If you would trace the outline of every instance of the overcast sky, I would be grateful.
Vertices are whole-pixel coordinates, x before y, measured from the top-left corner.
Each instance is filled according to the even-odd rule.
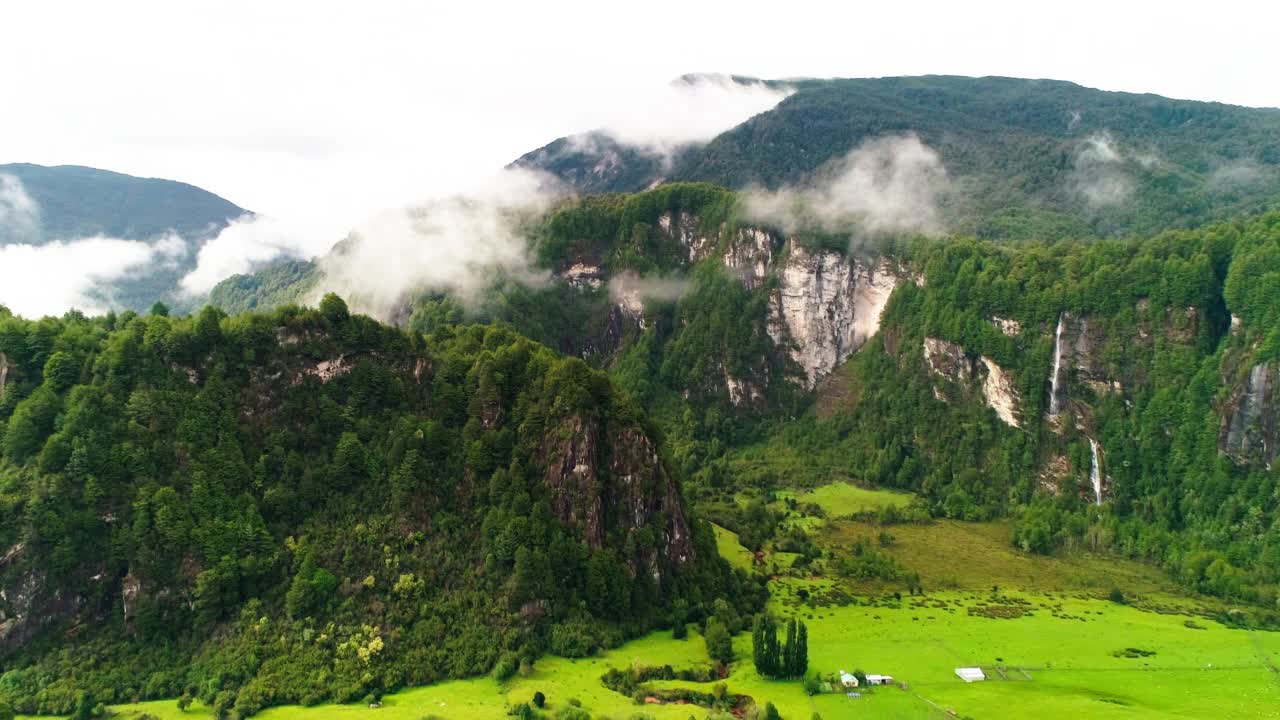
[[[668,2],[298,2],[66,2],[5,2],[0,12],[0,162],[85,165],[192,182],[258,212],[350,224],[378,209],[470,185],[518,155],[562,135],[606,124],[665,124],[680,114],[661,90],[670,79],[686,72],[725,72],[763,76],[872,76],[935,73],[1057,78],[1096,87],[1253,105],[1280,106],[1274,33],[1280,18],[1275,2],[938,3]]]

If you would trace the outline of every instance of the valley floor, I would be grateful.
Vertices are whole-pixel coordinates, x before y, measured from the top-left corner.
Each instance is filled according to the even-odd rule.
[[[799,682],[763,680],[752,668],[750,633],[735,637],[736,660],[727,681],[729,691],[773,702],[788,720],[859,718],[1193,718],[1280,718],[1280,633],[1229,628],[1211,619],[1212,605],[1180,594],[1158,570],[1136,563],[1082,553],[1050,558],[1024,555],[1011,548],[1007,524],[940,522],[889,527],[895,539],[884,550],[921,577],[926,595],[894,597],[902,583],[851,581],[827,571],[815,577],[785,569],[786,553],[765,553],[764,568],[785,568],[770,580],[773,613],[804,619],[809,629],[809,668],[825,674],[856,670],[890,675],[907,685],[876,688],[855,699],[838,692],[808,697]],[[500,684],[487,677],[412,689],[385,697],[377,711],[359,705],[273,708],[258,715],[263,720],[421,720],[425,718],[504,718],[510,705],[529,701],[538,690],[546,695],[551,716],[574,697],[594,717],[681,720],[706,717],[708,711],[691,705],[643,705],[604,687],[599,678],[608,669],[671,664],[676,669],[705,666],[708,662],[703,639],[694,632],[684,641],[660,631],[590,659],[542,658],[531,675]],[[854,520],[796,517],[825,547],[837,549],[881,531],[880,526]],[[173,700],[115,707],[122,716],[150,714],[161,720],[206,720],[209,712],[196,708],[181,713]],[[761,568],[732,532],[717,528],[720,551],[737,566]],[[833,487],[814,498],[824,503],[880,504],[899,500]],[[981,666],[992,679],[967,685],[954,675],[956,667]],[[658,680],[652,687],[692,686],[710,692],[710,684]],[[1109,601],[1108,590],[1123,587],[1129,605]]]

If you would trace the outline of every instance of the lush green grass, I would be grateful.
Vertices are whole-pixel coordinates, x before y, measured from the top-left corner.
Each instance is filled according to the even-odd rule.
[[[994,600],[989,592],[946,592],[903,601],[820,608],[774,607],[781,614],[796,612],[809,623],[811,668],[826,673],[853,669],[890,674],[909,685],[907,690],[880,688],[857,700],[835,695],[807,698],[798,682],[776,682],[760,678],[751,666],[749,634],[734,638],[738,660],[727,682],[731,691],[774,702],[786,718],[804,720],[817,710],[825,720],[844,718],[935,718],[952,708],[961,716],[998,719],[1026,717],[1029,711],[1043,717],[1129,718],[1266,718],[1280,713],[1280,679],[1263,664],[1280,662],[1280,634],[1230,629],[1205,618],[1193,618],[1203,629],[1187,628],[1188,615],[1161,614],[1069,594],[1003,594]],[[670,664],[679,667],[706,662],[702,640],[695,633],[683,642],[659,632],[593,659],[546,658],[538,662],[534,673],[503,686],[488,678],[450,682],[386,696],[383,708],[374,712],[360,705],[274,708],[259,716],[266,720],[337,720],[373,717],[388,720],[417,720],[432,713],[445,718],[501,718],[507,704],[525,701],[536,691],[545,692],[553,709],[574,696],[593,714],[625,719],[640,707],[601,686],[599,676],[609,667]],[[965,684],[953,676],[954,667],[1005,665],[1011,677],[1022,677],[1015,669],[1024,668],[1032,679]],[[171,701],[120,707],[122,713],[148,712],[164,720],[208,717],[204,711],[179,712]],[[1030,613],[1014,620],[969,615],[968,608],[993,603],[1029,608]],[[642,709],[660,720],[705,716],[705,711],[685,706],[648,706]],[[1116,656],[1125,647],[1155,652],[1138,658]],[[675,681],[658,685],[689,685]]]
[[[796,498],[799,503],[814,503],[821,507],[826,515],[833,518],[844,517],[864,512],[874,512],[891,505],[901,507],[907,506],[913,498],[913,494],[907,493],[868,489],[845,482],[834,482],[797,495]]]
[[[829,524],[821,539],[823,545],[837,552],[860,538],[877,538],[882,530],[893,535],[893,544],[885,549],[909,570],[919,573],[926,590],[963,589],[990,589],[993,585],[1039,591],[1083,590],[1104,595],[1116,586],[1129,594],[1157,593],[1171,597],[1180,596],[1184,592],[1157,568],[1138,562],[1080,551],[1052,556],[1033,555],[1017,551],[1010,542],[1010,525],[1004,521],[981,523],[941,520],[927,524],[908,524],[885,526],[861,522],[839,522]],[[862,589],[906,589],[900,584],[865,585]]]
[[[748,549],[741,545],[737,534],[718,525],[713,524],[716,535],[718,549],[721,556],[725,558],[733,567],[749,571],[753,568],[754,561],[752,553]]]

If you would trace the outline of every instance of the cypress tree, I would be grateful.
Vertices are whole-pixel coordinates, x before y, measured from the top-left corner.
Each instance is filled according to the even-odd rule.
[[[797,641],[797,650],[795,656],[795,675],[802,678],[807,672],[808,661],[807,652],[807,628],[804,622],[800,621],[798,626]]]
[[[783,649],[782,658],[782,671],[781,675],[784,677],[794,677],[796,666],[797,634],[797,621],[793,618],[787,622],[786,639],[786,643]]]
[[[753,627],[752,643],[753,645],[753,662],[756,669],[759,674],[764,675],[768,675],[768,649],[765,640],[765,626],[767,621],[765,615],[761,614],[756,617]]]

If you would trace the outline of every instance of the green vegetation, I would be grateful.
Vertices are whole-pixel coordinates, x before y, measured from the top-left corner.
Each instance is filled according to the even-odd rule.
[[[407,686],[488,673],[507,679],[546,652],[581,658],[656,627],[715,616],[732,628],[732,618],[760,609],[763,589],[719,560],[712,528],[690,516],[633,400],[580,360],[561,357],[503,327],[445,327],[427,340],[352,314],[332,295],[315,310],[286,307],[271,315],[226,316],[210,307],[190,318],[133,315],[24,321],[0,309],[0,351],[11,366],[0,408],[0,546],[7,548],[0,573],[8,625],[0,699],[22,713],[71,713],[86,691],[105,703],[186,696],[225,716],[247,717],[275,704],[362,701]]]

